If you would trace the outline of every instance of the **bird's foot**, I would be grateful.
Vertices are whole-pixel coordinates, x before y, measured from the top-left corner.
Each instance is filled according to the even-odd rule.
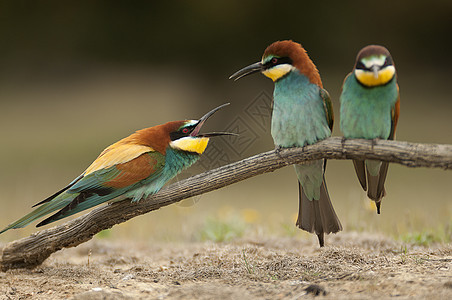
[[[345,152],[345,143],[347,139],[343,136],[341,139],[341,150],[344,155]]]
[[[281,152],[284,148],[278,145],[276,145],[275,148],[275,150],[274,150],[276,154],[277,154],[279,158],[282,158]]]
[[[371,140],[371,146],[372,152],[374,149],[374,147],[377,143],[379,139],[377,138],[375,138]]]

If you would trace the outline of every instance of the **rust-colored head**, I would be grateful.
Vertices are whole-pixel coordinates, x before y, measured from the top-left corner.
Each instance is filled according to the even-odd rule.
[[[181,127],[188,122],[188,119],[183,121],[174,121],[152,127],[139,130],[134,133],[128,137],[126,139],[133,143],[150,147],[159,152],[165,154],[167,148],[171,141],[170,134],[174,132],[178,132]]]
[[[281,41],[277,41],[268,46],[265,50],[261,61],[244,68],[233,74],[230,78],[239,79],[245,76],[259,71],[274,81],[277,81],[282,78],[291,71],[295,69],[308,78],[311,83],[316,84],[321,87],[323,87],[319,73],[316,67],[301,44],[294,42],[291,40],[285,40]]]
[[[267,71],[274,67],[286,63],[285,59],[289,59],[291,63],[290,64],[297,69],[300,73],[305,75],[310,81],[310,82],[318,85],[322,88],[322,84],[318,69],[309,57],[305,49],[298,43],[294,42],[291,40],[286,40],[282,41],[278,41],[273,43],[266,48],[262,57],[262,62],[265,66],[267,63]]]
[[[130,143],[147,146],[165,155],[167,147],[171,147],[183,151],[194,152],[199,154],[203,153],[209,140],[209,137],[223,135],[234,135],[234,134],[222,132],[214,133],[200,134],[200,130],[207,119],[220,109],[230,104],[226,103],[210,111],[198,120],[192,120],[174,121],[148,128],[140,130],[119,142]]]

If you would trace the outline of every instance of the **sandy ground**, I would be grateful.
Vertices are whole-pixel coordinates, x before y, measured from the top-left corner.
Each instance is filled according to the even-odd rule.
[[[320,250],[314,241],[278,237],[263,239],[244,238],[228,243],[195,242],[191,243],[159,243],[115,242],[101,239],[93,240],[78,247],[61,251],[53,255],[41,266],[33,270],[15,270],[0,274],[0,299],[170,299],[290,299],[313,298],[317,292],[322,299],[364,299],[396,297],[400,299],[426,298],[437,299],[452,299],[452,244],[434,245],[429,248],[402,244],[383,237],[360,233],[343,234],[328,238],[328,245]]]

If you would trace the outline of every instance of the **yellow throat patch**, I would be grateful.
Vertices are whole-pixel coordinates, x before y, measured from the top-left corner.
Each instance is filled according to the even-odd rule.
[[[288,64],[280,64],[270,69],[263,71],[262,74],[272,79],[274,82],[288,73],[294,69],[294,68],[292,65]]]
[[[184,151],[193,152],[195,153],[202,154],[205,150],[208,144],[209,140],[209,138],[205,137],[185,137],[171,142],[170,145],[173,148]]]
[[[356,77],[359,82],[366,86],[372,87],[377,86],[384,85],[390,81],[394,76],[395,74],[395,70],[394,66],[391,65],[384,68],[378,71],[377,76],[371,71],[362,70],[360,69],[356,69],[354,73]]]

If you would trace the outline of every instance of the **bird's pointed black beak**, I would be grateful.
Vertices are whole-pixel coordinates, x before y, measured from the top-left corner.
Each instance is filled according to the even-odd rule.
[[[260,72],[264,70],[264,66],[263,66],[262,62],[257,62],[241,69],[230,76],[229,79],[234,79],[234,81],[257,72]]]
[[[377,79],[379,75],[378,73],[380,70],[380,66],[374,65],[369,69],[371,70],[373,74],[375,79]]]
[[[198,122],[196,126],[190,134],[190,136],[195,137],[210,137],[224,135],[236,135],[234,136],[238,135],[234,133],[222,132],[217,132],[202,134],[198,134],[201,129],[201,128],[207,119],[211,117],[214,113],[224,107],[229,105],[231,103],[226,103],[222,105],[211,110],[198,120]]]

